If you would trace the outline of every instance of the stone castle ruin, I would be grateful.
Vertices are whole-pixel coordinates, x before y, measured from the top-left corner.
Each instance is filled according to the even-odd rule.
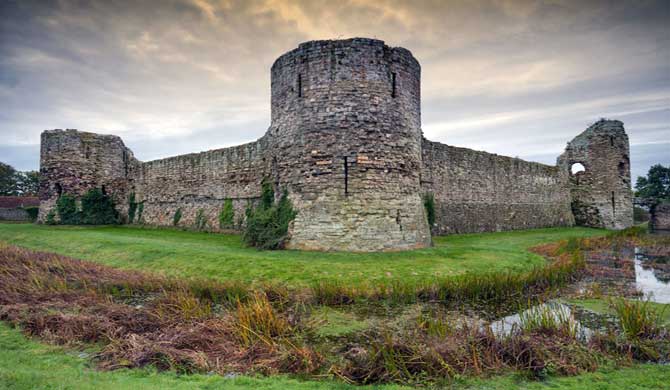
[[[146,162],[137,161],[119,137],[71,130],[49,130],[42,133],[41,150],[40,218],[42,222],[63,192],[79,197],[92,188],[100,188],[114,199],[121,216],[127,216],[131,193],[142,206],[142,223],[169,227],[178,208],[183,216],[179,224],[192,227],[198,214],[205,217],[210,230],[219,230],[218,216],[226,199],[232,199],[238,226],[243,226],[246,206],[260,197],[262,182],[271,181],[278,193],[285,188],[298,214],[290,227],[289,249],[374,251],[411,249],[430,246],[432,234],[480,232],[574,225],[619,229],[633,225],[628,138],[620,121],[600,120],[570,142],[556,167],[443,144],[424,139],[421,128],[420,91],[420,64],[407,49],[389,47],[379,40],[358,38],[343,40],[307,42],[278,58],[271,68],[271,123],[264,136],[252,143]],[[429,227],[422,197],[431,193],[435,202],[435,225]],[[572,164],[582,164],[584,171],[572,174]]]

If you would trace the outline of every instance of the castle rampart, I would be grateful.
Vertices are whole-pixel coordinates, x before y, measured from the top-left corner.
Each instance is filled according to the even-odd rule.
[[[558,167],[523,160],[424,140],[422,180],[424,192],[433,194],[436,206],[436,223],[432,230],[437,234],[466,233],[536,228],[554,226],[572,226],[574,222],[570,207],[571,200],[567,173]]]
[[[260,197],[262,181],[273,182],[277,194],[285,188],[298,213],[290,228],[289,248],[303,249],[368,251],[413,249],[430,245],[430,229],[436,234],[491,231],[554,226],[569,226],[576,222],[589,226],[620,228],[632,225],[632,205],[628,157],[628,140],[619,121],[605,121],[597,128],[608,129],[606,138],[591,137],[588,130],[571,142],[556,167],[427,141],[422,137],[420,102],[420,65],[407,49],[388,47],[380,40],[357,38],[348,40],[307,42],[278,58],[271,68],[271,123],[265,135],[257,141],[238,146],[144,162],[137,161],[119,137],[67,130],[45,131],[42,135],[41,164],[40,222],[52,208],[60,194],[67,193],[79,197],[90,188],[102,188],[112,195],[122,216],[127,216],[130,195],[142,206],[141,223],[170,226],[177,209],[183,215],[178,226],[193,226],[199,213],[205,218],[207,230],[219,230],[218,216],[226,199],[232,199],[239,228],[244,222],[244,208]],[[569,161],[582,161],[602,178],[586,184],[569,175]],[[429,228],[422,198],[427,192],[435,196],[436,224]],[[598,218],[583,218],[576,205],[584,203],[598,210]],[[604,208],[603,194],[614,195],[612,216]]]

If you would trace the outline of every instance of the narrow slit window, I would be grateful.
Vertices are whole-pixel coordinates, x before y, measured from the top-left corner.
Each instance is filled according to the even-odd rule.
[[[392,97],[395,98],[396,96],[396,73],[392,73]]]
[[[297,86],[298,92],[298,97],[302,97],[302,75],[300,74],[298,74]]]
[[[345,195],[348,195],[348,157],[346,156],[344,156],[344,191]]]
[[[612,209],[614,215],[616,211],[615,204],[615,193],[613,192],[611,192],[611,197]]]

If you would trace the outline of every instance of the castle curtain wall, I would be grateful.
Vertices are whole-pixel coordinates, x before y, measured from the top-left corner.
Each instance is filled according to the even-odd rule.
[[[130,178],[137,203],[143,203],[141,217],[145,224],[168,226],[173,224],[173,218],[178,208],[182,215],[179,226],[193,226],[200,209],[207,224],[207,230],[219,230],[218,216],[226,199],[232,199],[235,212],[235,222],[240,223],[244,217],[244,211],[248,203],[260,197],[262,180],[267,176],[270,169],[270,159],[267,155],[268,149],[265,136],[258,141],[237,146],[140,163],[135,166]]]
[[[277,193],[285,188],[298,213],[289,230],[289,249],[369,251],[403,250],[430,246],[432,234],[464,233],[578,225],[619,229],[633,225],[628,138],[620,121],[600,120],[569,143],[555,167],[429,141],[422,137],[420,100],[421,66],[407,49],[389,47],[379,40],[356,38],[347,40],[307,42],[277,58],[271,69],[271,123],[265,135],[254,143],[146,162],[137,161],[119,137],[69,130],[46,130],[42,135],[39,221],[43,222],[61,194],[69,194],[78,199],[90,188],[102,188],[114,198],[121,216],[127,220],[131,194],[138,205],[134,222],[171,227],[178,209],[181,215],[179,226],[194,228],[199,215],[207,230],[219,231],[218,217],[226,199],[232,199],[238,228],[242,224],[246,207],[260,197],[263,180],[272,183]],[[435,196],[436,224],[429,228],[422,198],[427,192]],[[586,168],[582,173],[571,175],[569,170],[577,162]]]
[[[469,233],[523,229],[556,226],[572,226],[574,222],[570,206],[570,194],[567,174],[557,167],[551,166],[469,149],[450,146],[423,139],[423,150],[422,186],[425,193],[432,193],[435,200],[436,222],[432,229],[435,234]]]

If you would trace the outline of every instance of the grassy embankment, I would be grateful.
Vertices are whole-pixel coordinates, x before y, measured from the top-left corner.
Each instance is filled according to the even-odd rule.
[[[547,229],[521,232],[456,236],[438,239],[436,247],[420,251],[386,254],[317,253],[301,252],[260,252],[244,248],[237,237],[184,232],[127,228],[58,228],[27,225],[0,225],[0,240],[13,244],[100,262],[114,267],[158,271],[177,276],[209,277],[220,280],[251,282],[283,282],[295,287],[309,285],[315,281],[337,279],[352,283],[364,281],[369,278],[380,280],[409,278],[419,280],[467,273],[471,274],[507,271],[518,272],[528,270],[544,263],[542,258],[525,250],[530,246],[571,237],[583,237],[604,234],[600,231],[584,229]],[[149,370],[123,370],[111,373],[88,370],[85,359],[68,356],[64,351],[25,340],[14,331],[0,328],[0,356],[0,385],[16,388],[30,388],[50,386],[58,388],[79,388],[88,384],[101,388],[161,388],[165,387],[204,388],[310,388],[317,389],[346,388],[350,386],[329,382],[300,382],[281,376],[262,378],[241,377],[226,379],[218,376],[159,374]],[[543,388],[548,385],[554,388],[591,388],[596,382],[603,388],[655,388],[668,380],[668,372],[664,367],[643,365],[621,371],[604,371],[567,378],[551,378],[543,382],[517,382],[518,378],[507,376],[503,378],[459,381],[454,383],[460,388]],[[417,272],[417,263],[422,264],[421,273]]]
[[[539,244],[576,237],[590,237],[606,234],[603,230],[580,228],[552,228],[525,231],[436,237],[434,247],[420,250],[390,253],[368,253],[277,251],[261,251],[244,247],[240,236],[128,227],[53,227],[28,224],[0,224],[0,241],[32,249],[51,252],[100,263],[119,268],[144,270],[182,277],[202,277],[247,283],[278,282],[293,287],[304,287],[319,281],[337,281],[351,284],[385,282],[400,280],[404,282],[420,281],[468,273],[521,272],[545,264],[544,258],[525,249]]]

